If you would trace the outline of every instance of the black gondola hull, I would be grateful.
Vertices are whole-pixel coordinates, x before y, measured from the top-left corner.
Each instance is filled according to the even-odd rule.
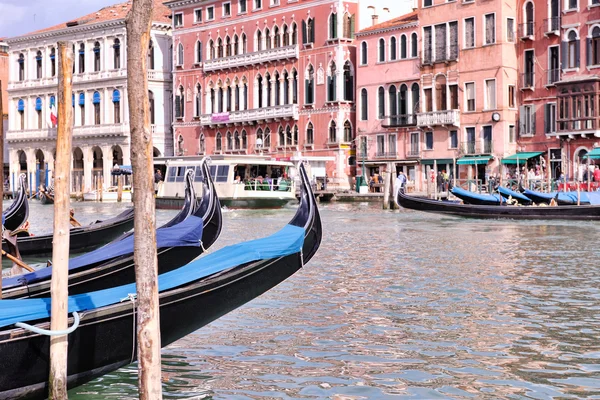
[[[3,212],[4,222],[4,227],[10,231],[14,231],[27,221],[28,217],[29,208],[25,189],[24,178],[21,176],[18,194],[12,204]]]
[[[600,220],[600,206],[563,206],[559,207],[543,206],[517,206],[499,205],[491,206],[459,204],[449,202],[437,201],[409,196],[398,190],[397,201],[399,205],[405,208],[421,211],[464,217],[497,219],[501,218],[516,219],[549,219],[572,220]]]

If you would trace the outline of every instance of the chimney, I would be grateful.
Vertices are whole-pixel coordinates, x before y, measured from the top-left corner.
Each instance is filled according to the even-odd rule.
[[[378,15],[372,15],[372,26],[377,25],[378,23]]]

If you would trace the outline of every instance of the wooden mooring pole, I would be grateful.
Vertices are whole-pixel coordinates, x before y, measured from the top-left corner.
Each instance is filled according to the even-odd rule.
[[[68,269],[70,234],[70,207],[69,180],[71,160],[72,128],[72,109],[71,104],[72,82],[72,66],[73,60],[72,45],[67,42],[58,42],[58,61],[59,65],[58,88],[58,116],[54,190],[54,225],[51,286],[51,330],[65,330],[68,326]],[[49,386],[49,398],[56,400],[67,399],[67,357],[68,339],[66,335],[50,337],[50,363]]]
[[[0,79],[0,170],[2,171],[0,175],[2,181],[0,185],[0,203],[1,205],[4,198],[4,161],[3,157],[4,151],[4,118],[3,114],[2,93],[2,82]],[[0,252],[0,299],[2,299],[2,255]]]
[[[134,258],[137,293],[137,347],[139,400],[162,400],[160,322],[159,311],[155,211],[153,168],[153,146],[150,125],[147,72],[147,55],[149,47],[151,22],[154,0],[134,0],[126,18],[127,50],[127,63],[128,101],[130,113],[131,145],[131,156],[133,175],[134,227]]]
[[[390,163],[388,163],[387,166],[384,179],[384,192],[383,205],[383,209],[389,209],[390,207],[390,194],[391,178],[392,174],[390,168]]]

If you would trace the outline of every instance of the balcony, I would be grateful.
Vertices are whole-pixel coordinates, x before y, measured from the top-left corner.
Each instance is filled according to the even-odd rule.
[[[274,48],[251,53],[240,54],[232,56],[213,59],[204,61],[203,66],[204,72],[208,72],[252,65],[266,62],[279,61],[286,59],[299,58],[299,45],[292,45],[289,46]]]
[[[397,152],[395,151],[384,152],[379,150],[375,153],[374,157],[376,158],[383,159],[393,159],[397,158]]]
[[[171,81],[172,79],[172,74],[169,72],[162,71],[158,70],[148,70],[147,73],[149,82],[150,81]]]
[[[522,89],[528,89],[533,90],[534,86],[534,75],[533,71],[528,73],[521,73],[521,77]]]
[[[412,148],[407,150],[406,153],[406,157],[409,158],[419,158],[421,157],[421,153],[418,147],[414,148]]]
[[[201,126],[211,126],[237,124],[252,124],[258,121],[268,120],[292,119],[297,120],[299,119],[298,104],[290,104],[288,105],[284,105],[260,108],[247,110],[207,114],[202,115],[200,119]]]
[[[53,129],[47,128],[45,129],[38,129],[16,130],[9,130],[6,134],[6,140],[10,143],[41,141],[56,140],[56,128]]]
[[[551,86],[555,84],[555,82],[559,81],[560,79],[560,71],[559,67],[554,69],[549,69],[547,72],[547,82],[546,86]]]
[[[404,115],[399,115],[385,116],[382,123],[382,127],[390,128],[399,127],[415,126],[417,123],[417,117],[413,114],[402,114]]]
[[[493,150],[493,142],[490,140],[484,140],[480,141],[468,141],[462,144],[461,149],[462,155],[480,155],[491,154]]]
[[[426,127],[441,126],[450,125],[459,126],[460,122],[460,114],[459,110],[445,110],[443,111],[437,111],[421,113],[417,113],[417,126],[422,127]]]
[[[533,40],[534,36],[534,23],[535,22],[532,21],[528,22],[519,24],[518,29],[518,37],[522,40]]]
[[[546,35],[558,35],[559,33],[560,26],[560,22],[559,17],[551,17],[553,18],[548,18],[544,20],[546,29],[545,32]]]

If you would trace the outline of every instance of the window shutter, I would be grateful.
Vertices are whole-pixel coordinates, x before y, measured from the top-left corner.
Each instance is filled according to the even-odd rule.
[[[586,56],[587,60],[586,65],[590,66],[591,64],[592,66],[592,39],[590,38],[586,38]]]
[[[566,41],[562,41],[561,49],[562,51],[562,68],[563,70],[568,68],[568,42]]]
[[[525,106],[520,106],[519,109],[519,135],[522,136],[526,134],[525,129]]]
[[[181,104],[180,97],[178,94],[175,98],[175,114],[177,118],[181,117]]]
[[[536,107],[535,105],[531,105],[531,125],[530,123],[531,129],[531,134],[534,135],[536,134]]]
[[[352,14],[351,18],[350,19],[350,38],[353,39],[354,39],[355,35],[355,14]]]
[[[449,59],[452,60],[456,60],[458,57],[458,23],[456,22],[451,22],[450,24],[449,22],[450,33],[449,31],[450,37],[450,50]]]
[[[545,104],[544,108],[545,112],[544,117],[544,133],[549,133],[550,131],[550,109],[549,104]]]
[[[305,44],[307,43],[307,25],[305,20],[303,20],[302,23],[302,43]]]
[[[576,40],[575,41],[575,66],[577,69],[580,65],[580,40],[578,39]]]
[[[310,43],[314,43],[315,41],[315,33],[316,25],[314,17],[311,21],[310,38]]]

